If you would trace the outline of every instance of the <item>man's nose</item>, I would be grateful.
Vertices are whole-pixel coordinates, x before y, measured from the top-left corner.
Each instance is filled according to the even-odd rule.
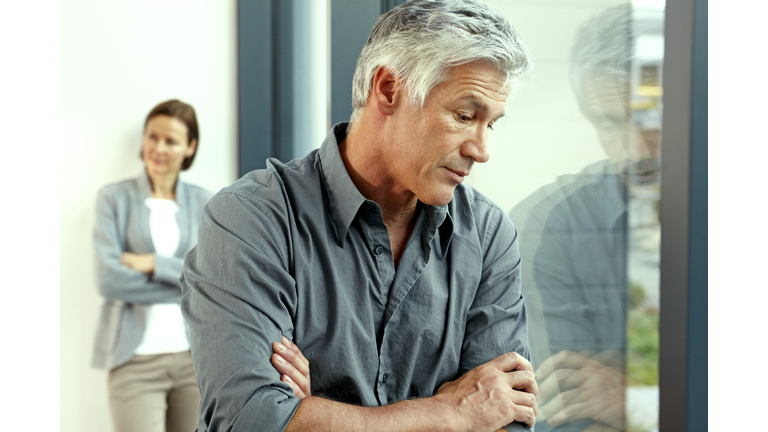
[[[472,158],[475,162],[484,163],[488,161],[490,157],[488,146],[488,128],[484,125],[480,124],[474,132],[472,137],[464,145],[462,151],[463,155]]]

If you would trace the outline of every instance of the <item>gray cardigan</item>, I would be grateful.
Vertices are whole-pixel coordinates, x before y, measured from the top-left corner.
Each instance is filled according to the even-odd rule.
[[[179,283],[184,257],[196,245],[198,228],[203,209],[212,194],[202,188],[178,181],[176,186],[177,220],[180,232],[179,246],[173,257],[155,256],[155,273],[150,276],[128,268],[121,263],[121,256],[124,251],[141,254],[154,253],[154,247],[150,232],[149,220],[150,210],[144,203],[151,193],[151,186],[146,173],[142,172],[138,177],[105,186],[99,191],[96,206],[96,222],[93,235],[95,254],[95,267],[98,292],[104,297],[97,329],[92,360],[92,367],[109,370],[128,362],[143,338],[146,322],[146,305],[178,302],[181,294]]]

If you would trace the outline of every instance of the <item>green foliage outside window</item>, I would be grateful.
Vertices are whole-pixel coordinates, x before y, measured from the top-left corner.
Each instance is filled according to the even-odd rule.
[[[627,364],[627,386],[658,386],[659,334],[659,316],[658,309],[644,307],[645,294],[643,288],[635,283],[630,283],[629,289],[630,305],[627,335],[628,341]]]

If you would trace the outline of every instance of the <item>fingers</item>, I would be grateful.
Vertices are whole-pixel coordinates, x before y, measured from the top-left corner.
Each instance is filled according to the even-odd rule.
[[[307,396],[299,386],[287,375],[283,374],[281,377],[281,381],[285,382],[287,384],[291,387],[298,399],[303,399]]]
[[[294,367],[284,359],[277,353],[272,355],[271,362],[275,368],[281,375],[281,380],[287,384],[293,389],[296,396],[303,399],[305,397],[311,395],[309,376],[304,376]]]
[[[509,352],[491,360],[488,364],[496,367],[506,374],[507,381],[511,388],[531,393],[534,397],[538,395],[539,389],[535,377],[531,363],[522,356],[514,352]]]
[[[530,362],[525,358],[515,352],[509,352],[498,357],[487,363],[493,365],[503,372],[509,372],[515,370],[528,370],[533,372],[533,368]]]
[[[292,352],[306,365],[307,369],[307,374],[308,372],[309,362],[295,344],[292,343],[289,339],[282,335],[282,343],[289,348],[291,352]]]
[[[515,405],[527,407],[531,409],[533,414],[534,418],[538,416],[539,410],[536,396],[531,393],[520,391],[513,391],[510,398]]]
[[[301,375],[309,376],[309,362],[303,355],[295,344],[291,343],[287,338],[282,337],[282,342],[274,342],[272,345],[273,351],[281,357],[297,370]]]
[[[539,393],[539,388],[532,371],[526,369],[524,370],[517,370],[506,373],[505,376],[509,385],[512,389],[519,390],[529,393],[535,398]]]
[[[283,337],[281,342],[274,342],[272,346],[274,353],[271,358],[272,364],[281,375],[281,380],[289,385],[294,391],[297,397],[302,398],[311,395],[311,391],[309,363],[295,344],[291,343],[287,338]]]
[[[533,406],[527,406],[528,401],[526,396],[531,396],[530,394],[519,392],[514,392],[519,394],[519,397],[513,397],[513,399],[517,399],[516,404],[514,408],[515,412],[514,421],[525,423],[528,427],[534,427],[538,410],[534,397],[533,402]]]
[[[537,401],[538,387],[531,363],[517,353],[510,352],[474,368],[454,381],[443,383],[436,392],[436,397],[455,408],[461,418],[467,421],[467,430],[487,430],[516,421],[524,423],[531,427],[535,424],[538,413],[538,405]]]
[[[532,394],[534,398],[538,395],[539,391],[531,363],[522,356],[514,352],[509,352],[491,360],[488,364],[496,367],[503,372],[509,385],[512,389],[519,390]]]

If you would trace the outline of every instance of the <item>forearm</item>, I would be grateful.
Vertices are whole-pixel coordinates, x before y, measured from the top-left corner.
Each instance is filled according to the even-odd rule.
[[[174,302],[179,300],[181,293],[180,289],[167,284],[152,281],[149,276],[123,267],[119,268],[112,266],[102,266],[97,273],[97,284],[98,292],[105,298],[113,300],[119,300],[131,303],[161,303]]]
[[[367,431],[371,432],[398,431],[406,432],[411,431],[457,431],[456,411],[436,397],[401,401],[393,404],[381,407],[364,407],[345,404],[317,397],[310,397],[303,399],[287,428],[285,432],[313,431],[324,432]]]
[[[172,285],[175,287],[180,287],[179,281],[182,271],[184,258],[175,257],[169,257],[157,255],[154,255],[154,264],[153,279],[159,281]]]

